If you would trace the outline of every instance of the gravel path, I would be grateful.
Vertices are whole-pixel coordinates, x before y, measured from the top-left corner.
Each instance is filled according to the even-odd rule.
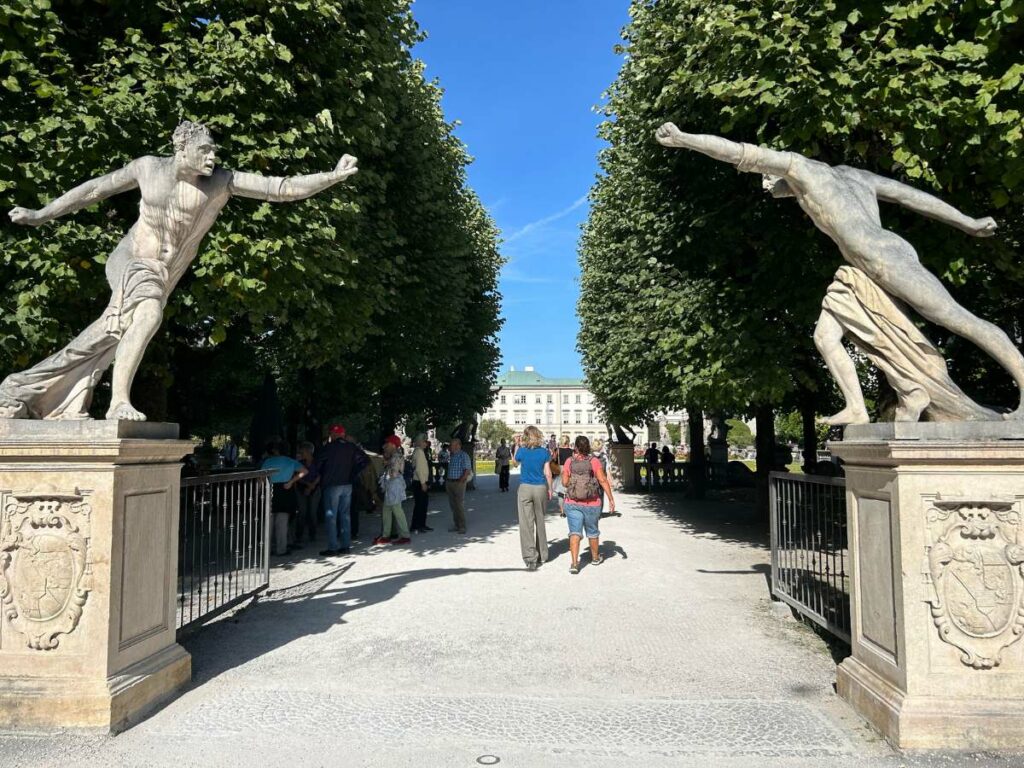
[[[606,562],[571,576],[563,519],[548,515],[552,560],[535,574],[522,569],[513,493],[499,494],[493,475],[467,496],[469,535],[450,534],[445,496],[432,494],[430,522],[436,531],[416,537],[410,547],[362,547],[335,561],[294,556],[274,567],[271,591],[255,604],[216,622],[185,642],[195,665],[192,689],[151,718],[116,738],[68,733],[0,737],[0,765],[6,766],[402,766],[672,766],[903,766],[1020,765],[1021,759],[963,755],[920,757],[895,755],[833,693],[835,659],[817,634],[772,612],[768,595],[766,528],[743,503],[685,501],[677,495],[621,497],[622,516],[601,521]],[[376,534],[378,517],[363,520],[364,541]]]

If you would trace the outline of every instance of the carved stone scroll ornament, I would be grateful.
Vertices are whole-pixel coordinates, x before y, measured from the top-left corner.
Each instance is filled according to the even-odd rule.
[[[940,638],[960,650],[962,663],[976,669],[990,669],[1000,665],[1003,650],[1018,640],[1024,632],[1024,546],[1020,544],[1021,514],[1014,500],[976,500],[935,498],[930,504],[926,514],[929,544],[926,548],[926,578],[929,583],[931,613]]]
[[[89,554],[91,507],[81,492],[65,493],[45,491],[5,494],[0,499],[0,615],[12,628],[23,636],[29,648],[45,651],[58,648],[60,636],[73,632],[78,625],[91,588],[91,563]]]

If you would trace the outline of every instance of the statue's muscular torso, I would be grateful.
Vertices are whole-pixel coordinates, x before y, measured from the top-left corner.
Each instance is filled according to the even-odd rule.
[[[870,173],[846,166],[833,166],[798,156],[786,178],[799,204],[820,230],[824,232],[836,243],[847,262],[884,284],[887,272],[899,267],[908,259],[917,262],[917,256],[912,246],[901,237],[883,228],[881,221],[877,194]]]
[[[133,262],[149,263],[161,271],[166,270],[168,277],[166,290],[169,294],[195,256],[202,239],[210,229],[230,196],[231,172],[219,168],[209,177],[200,176],[194,180],[182,180],[178,178],[173,158],[147,156],[134,161],[130,169],[135,175],[141,195],[138,219],[112,254],[107,264],[107,274],[113,288],[119,282],[126,267]]]

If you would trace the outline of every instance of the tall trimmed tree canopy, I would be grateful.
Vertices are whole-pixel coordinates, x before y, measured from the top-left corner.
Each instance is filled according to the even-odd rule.
[[[297,403],[314,393],[324,409],[380,406],[388,386],[416,392],[398,403],[399,412],[472,413],[485,405],[498,360],[497,230],[465,180],[470,157],[440,109],[440,86],[426,81],[411,52],[420,35],[407,0],[161,0],[157,2],[0,0],[0,193],[10,204],[37,207],[82,181],[109,171],[140,155],[170,153],[170,133],[181,118],[204,121],[214,130],[225,166],[276,176],[330,170],[344,152],[359,156],[361,171],[351,182],[298,204],[274,205],[236,199],[225,209],[168,306],[163,329],[146,358],[151,375],[171,390],[171,417],[191,408],[193,428],[223,429],[209,398],[235,402],[257,392],[268,369],[284,383],[282,398]],[[0,224],[0,374],[24,368],[61,345],[99,313],[107,292],[102,263],[137,215],[134,196],[125,195],[35,230]],[[459,348],[442,348],[441,339],[449,323],[460,327]],[[458,386],[446,387],[451,358],[460,367]],[[297,383],[293,371],[322,371]]]
[[[945,279],[961,302],[1020,338],[1023,271],[1018,255],[1024,230],[1024,154],[1022,150],[1024,3],[940,0],[867,4],[853,2],[637,0],[620,51],[628,55],[609,93],[601,134],[610,144],[601,154],[602,175],[591,192],[592,212],[582,239],[581,349],[589,383],[615,418],[633,418],[655,409],[695,402],[712,409],[743,408],[748,402],[781,403],[798,389],[819,390],[825,379],[810,338],[820,301],[842,256],[791,201],[769,199],[760,192],[760,179],[691,152],[667,150],[652,139],[658,125],[671,119],[687,132],[710,133],[796,151],[832,164],[846,163],[890,175],[937,194],[974,216],[995,213],[1001,228],[999,237],[982,243],[893,207],[883,209],[884,223],[907,237],[918,249],[925,264]],[[928,331],[952,358],[953,375],[983,401],[1006,399],[1009,382],[986,357],[934,327]]]

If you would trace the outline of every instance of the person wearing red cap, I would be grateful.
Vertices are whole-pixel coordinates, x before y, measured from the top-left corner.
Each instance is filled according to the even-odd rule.
[[[401,448],[401,439],[394,435],[390,435],[385,439],[383,450],[385,469],[380,479],[380,485],[385,497],[382,510],[382,533],[373,543],[379,545],[392,543],[389,537],[393,518],[398,528],[399,538],[393,544],[401,545],[410,543],[408,524],[402,505],[406,495],[406,484],[404,476],[405,461]]]
[[[329,427],[329,443],[322,449],[317,458],[317,471],[321,478],[325,511],[325,522],[328,538],[328,548],[319,554],[328,557],[349,553],[351,544],[351,508],[354,481],[369,463],[368,457],[357,445],[347,440],[345,428],[338,423]]]

